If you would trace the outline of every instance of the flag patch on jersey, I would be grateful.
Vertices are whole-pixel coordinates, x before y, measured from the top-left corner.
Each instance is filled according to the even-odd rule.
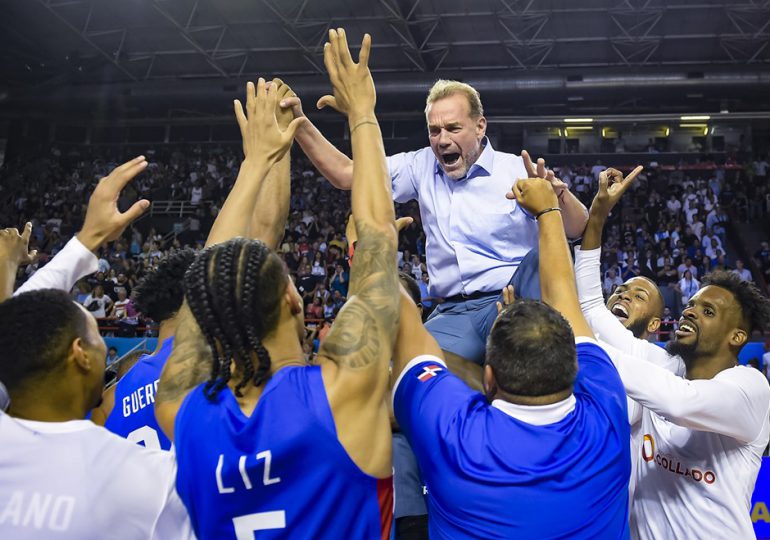
[[[441,365],[429,365],[423,367],[423,371],[417,377],[421,382],[425,382],[430,379],[438,375],[438,373],[444,369]]]

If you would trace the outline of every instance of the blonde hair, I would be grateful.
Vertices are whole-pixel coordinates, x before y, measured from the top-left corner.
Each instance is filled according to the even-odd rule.
[[[471,118],[480,118],[484,113],[479,92],[470,85],[458,81],[439,79],[434,84],[428,94],[426,101],[425,115],[427,115],[429,107],[436,101],[458,94],[465,95],[469,105]]]

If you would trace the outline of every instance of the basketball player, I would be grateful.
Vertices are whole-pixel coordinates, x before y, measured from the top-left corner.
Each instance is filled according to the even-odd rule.
[[[401,373],[394,389],[394,406],[397,420],[415,452],[427,486],[430,538],[623,538],[628,536],[629,432],[625,394],[618,374],[604,351],[597,345],[580,309],[556,193],[546,180],[519,180],[513,187],[513,196],[538,220],[540,279],[543,301],[520,300],[505,308],[495,322],[487,344],[484,378],[486,395],[473,391],[445,368],[438,345],[421,324],[418,312],[402,293],[402,315],[394,356],[394,370]]]
[[[358,65],[352,62],[343,30],[333,31],[323,53],[334,89],[333,105],[348,117],[356,166],[351,200],[359,237],[351,277],[349,299],[322,345],[316,366],[305,366],[302,349],[304,330],[302,301],[278,257],[264,243],[236,238],[208,248],[198,257],[185,278],[186,300],[192,316],[178,333],[175,348],[162,376],[155,409],[160,423],[175,443],[179,466],[177,485],[199,538],[252,538],[255,530],[264,538],[387,538],[392,517],[391,436],[386,402],[388,370],[398,319],[398,281],[396,265],[396,233],[380,130],[374,114],[375,92],[367,64],[370,48],[370,36],[364,37]],[[279,132],[272,119],[274,98],[261,81],[256,94],[249,85],[248,118],[238,115],[245,143],[254,138],[244,161],[260,172],[290,146],[291,134]],[[237,196],[237,182],[207,243],[214,244],[243,233],[236,207],[254,203]]]
[[[189,248],[172,253],[162,260],[156,269],[149,272],[136,288],[134,294],[135,305],[139,312],[159,323],[158,346],[152,354],[142,357],[132,369],[114,385],[105,391],[101,404],[91,415],[92,421],[114,433],[146,447],[169,450],[172,444],[159,427],[154,412],[155,394],[162,369],[172,349],[174,336],[178,325],[177,314],[184,298],[182,283],[185,274],[196,254]]]
[[[72,540],[100,539],[108,537],[127,539],[170,538],[191,538],[191,532],[186,512],[174,489],[176,470],[173,455],[163,452],[145,450],[83,419],[100,399],[103,387],[106,350],[94,317],[62,291],[47,289],[21,294],[0,304],[0,322],[5,330],[0,335],[0,376],[11,397],[7,413],[0,413],[0,468],[3,472],[0,484],[0,537],[17,540],[48,538]]]
[[[602,343],[618,349],[634,357],[651,362],[679,375],[684,375],[684,365],[681,359],[648,340],[659,328],[665,302],[658,287],[652,280],[642,276],[631,278],[617,288],[604,304],[600,277],[602,232],[610,213],[625,191],[643,169],[639,165],[625,179],[620,171],[610,168],[600,173],[600,186],[589,212],[589,220],[580,246],[575,248],[575,270],[578,292],[583,312],[598,340]],[[631,428],[631,447],[632,471],[636,470],[642,436],[640,422],[634,422]],[[632,504],[637,476],[632,472],[629,488]],[[630,409],[635,410],[633,404]]]
[[[763,329],[770,320],[770,303],[755,286],[730,273],[714,272],[703,280],[704,285],[690,300],[684,310],[674,339],[666,344],[670,356],[680,355],[687,371],[684,378],[636,355],[631,356],[620,350],[609,350],[632,401],[629,412],[632,424],[639,423],[637,447],[636,486],[631,511],[632,536],[642,539],[673,538],[751,538],[750,500],[761,463],[762,454],[770,439],[770,389],[764,376],[756,370],[738,365],[738,353],[755,329]],[[595,201],[607,214],[630,183],[628,177],[610,193],[608,176],[600,178],[600,191]],[[600,280],[597,264],[590,279]],[[588,227],[597,212],[592,209]]]
[[[602,232],[610,212],[627,188],[642,170],[640,165],[624,179],[621,172],[611,168],[600,173],[600,186],[606,184],[606,189],[601,187],[589,211],[589,219],[580,247],[575,249],[575,264],[578,292],[583,312],[598,339],[635,357],[643,358],[676,373],[683,373],[684,367],[679,358],[671,356],[663,349],[648,340],[658,330],[664,306],[663,298],[657,285],[646,277],[639,276],[629,279],[615,290],[604,304],[601,282],[597,283],[594,275],[600,265]]]

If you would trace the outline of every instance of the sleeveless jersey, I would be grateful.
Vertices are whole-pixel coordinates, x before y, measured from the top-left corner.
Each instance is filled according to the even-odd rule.
[[[104,427],[110,431],[133,442],[152,448],[167,450],[171,449],[171,443],[159,427],[154,412],[155,395],[162,370],[173,348],[173,336],[163,342],[160,350],[155,354],[142,357],[116,385],[114,407],[106,421]]]
[[[338,440],[334,421],[328,401],[319,366],[282,368],[267,384],[251,416],[244,415],[231,391],[226,388],[211,402],[204,396],[204,385],[200,385],[187,396],[177,415],[175,426],[175,446],[178,464],[177,489],[189,513],[199,540],[214,539],[252,540],[258,530],[260,538],[366,539],[389,538],[392,515],[392,478],[379,480],[364,473],[356,466]]]

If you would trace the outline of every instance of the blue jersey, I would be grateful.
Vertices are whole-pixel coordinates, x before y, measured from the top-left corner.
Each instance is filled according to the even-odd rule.
[[[203,384],[194,389],[185,399],[177,415],[175,425],[175,445],[178,465],[177,490],[187,508],[198,539],[253,539],[256,530],[260,539],[283,538],[339,540],[345,538],[365,539],[388,538],[392,516],[392,478],[379,480],[364,473],[356,466],[338,440],[319,366],[281,368],[267,383],[253,413],[249,417],[243,414],[232,392],[226,388],[211,401],[205,397]]]
[[[115,386],[114,407],[105,423],[105,428],[118,435],[150,448],[156,448],[167,450],[171,449],[171,443],[159,427],[154,412],[155,395],[162,370],[173,348],[173,336],[163,342],[160,350],[155,354],[142,357]]]
[[[489,404],[483,395],[470,389],[435,357],[418,357],[405,370],[396,386],[394,405],[396,419],[415,452],[427,489],[430,537],[438,539],[482,538],[487,539],[628,539],[628,487],[631,465],[626,395],[618,374],[606,353],[594,341],[577,344],[579,370],[574,385],[574,409],[554,423],[539,425],[526,423]]]

